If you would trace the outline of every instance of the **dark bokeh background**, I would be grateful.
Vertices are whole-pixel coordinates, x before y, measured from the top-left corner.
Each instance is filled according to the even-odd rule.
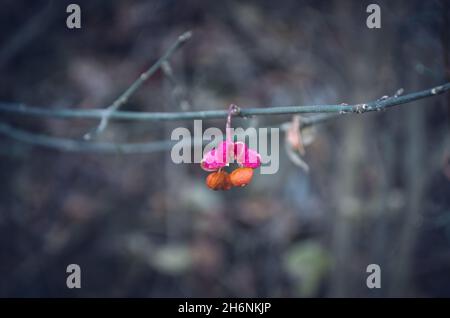
[[[256,175],[250,187],[215,193],[204,186],[205,172],[197,165],[173,165],[168,152],[135,155],[70,153],[33,146],[0,137],[0,296],[127,297],[195,296],[310,297],[450,296],[450,93],[399,106],[385,112],[347,116],[316,126],[304,159],[311,167],[308,175],[290,160],[280,145],[280,171],[274,175]],[[123,109],[141,111],[166,111],[224,109],[232,102],[244,107],[352,103],[370,101],[403,89],[408,93],[450,81],[449,23],[450,1],[376,1],[382,9],[382,28],[374,31],[366,27],[368,1],[76,1],[82,8],[82,29],[69,31],[65,26],[67,1],[0,1],[0,102],[20,102],[50,108],[98,108],[107,106],[183,32],[191,29],[195,36],[171,58],[175,86],[161,71],[151,78]],[[192,127],[192,122],[154,123],[112,122],[98,140],[116,142],[137,142],[168,139],[174,126]],[[31,132],[80,139],[97,121],[27,118],[0,114],[2,121]],[[292,120],[288,115],[237,120],[234,125],[266,127]],[[82,289],[72,290],[66,288],[66,265],[78,263],[82,270]],[[366,288],[366,265],[373,263],[381,265],[382,289],[373,290]],[[209,120],[204,126],[224,127],[224,120]]]

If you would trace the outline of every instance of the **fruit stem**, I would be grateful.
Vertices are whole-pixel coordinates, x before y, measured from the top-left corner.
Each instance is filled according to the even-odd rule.
[[[228,113],[226,125],[226,141],[231,143],[232,142],[231,131],[231,117],[238,112],[239,112],[239,108],[238,106],[234,104],[230,104],[228,111]]]

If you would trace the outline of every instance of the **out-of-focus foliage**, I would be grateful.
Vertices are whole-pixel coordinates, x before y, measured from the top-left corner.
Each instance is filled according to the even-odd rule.
[[[319,290],[321,282],[324,281],[324,277],[330,268],[330,258],[327,251],[319,244],[313,241],[309,242],[307,241],[293,245],[285,254],[285,266],[287,271],[298,280],[298,293],[300,296],[311,297],[317,294]]]

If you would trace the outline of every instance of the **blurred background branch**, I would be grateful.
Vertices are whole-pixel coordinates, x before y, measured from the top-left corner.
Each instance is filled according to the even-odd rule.
[[[130,97],[143,85],[145,81],[153,75],[159,68],[163,66],[166,61],[170,59],[170,58],[185,42],[191,38],[192,34],[190,31],[188,31],[179,36],[169,49],[147,70],[139,76],[137,80],[114,101],[111,105],[107,107],[102,116],[99,125],[93,130],[84,135],[84,138],[88,140],[100,133],[107,127],[110,116],[129,100]]]

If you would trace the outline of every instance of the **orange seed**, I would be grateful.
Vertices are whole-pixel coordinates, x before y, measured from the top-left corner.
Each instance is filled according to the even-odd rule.
[[[215,191],[220,190],[229,190],[231,187],[230,177],[228,173],[224,171],[219,171],[217,172],[213,172],[208,175],[206,179],[206,185],[211,189]]]
[[[230,180],[233,186],[239,187],[243,187],[250,183],[252,179],[253,175],[253,168],[241,167],[236,169],[230,174]]]

